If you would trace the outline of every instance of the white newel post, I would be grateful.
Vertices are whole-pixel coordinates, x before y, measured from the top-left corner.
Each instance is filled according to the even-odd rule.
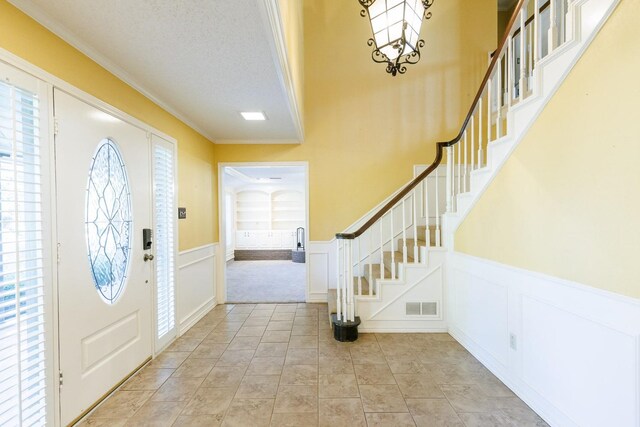
[[[343,317],[341,297],[342,289],[342,271],[341,264],[342,266],[341,257],[341,250],[343,246],[343,243],[341,239],[337,239],[337,248],[336,252],[337,256],[337,277],[336,300],[336,316],[338,321],[342,321]]]
[[[446,147],[447,158],[446,173],[446,212],[448,213],[452,212],[453,192],[453,187],[452,183],[453,177],[453,151],[452,147]]]

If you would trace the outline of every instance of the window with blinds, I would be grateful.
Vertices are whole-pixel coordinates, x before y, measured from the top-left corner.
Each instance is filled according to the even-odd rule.
[[[0,80],[0,325],[0,425],[23,426],[42,425],[46,424],[46,398],[45,341],[45,290],[44,286],[43,229],[40,130],[40,101],[38,95]]]
[[[157,310],[157,348],[162,348],[169,340],[175,336],[175,320],[174,269],[175,228],[174,215],[175,210],[174,187],[174,155],[173,146],[159,142],[154,142],[153,146],[154,196],[154,235],[156,279]]]

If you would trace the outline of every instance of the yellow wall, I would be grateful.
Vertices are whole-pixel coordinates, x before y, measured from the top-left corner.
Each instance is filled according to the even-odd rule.
[[[435,142],[452,138],[457,132],[487,66],[487,53],[496,48],[497,9],[495,0],[476,0],[471,7],[465,0],[451,0],[436,2],[432,8],[434,18],[424,22],[422,35],[427,44],[418,65],[409,66],[406,75],[392,77],[386,73],[383,65],[373,63],[367,41],[371,37],[369,20],[359,16],[360,8],[356,1],[304,0],[304,53],[305,141],[300,145],[247,145],[241,146],[219,145],[215,147],[215,162],[282,161],[308,161],[310,176],[310,240],[327,240],[356,220],[411,178],[413,164],[432,162],[435,151]]]
[[[177,139],[178,143],[179,174],[178,183],[179,205],[188,207],[188,219],[179,221],[180,246],[181,250],[199,246],[217,241],[217,221],[214,215],[215,209],[213,193],[216,186],[213,165],[213,144],[205,138],[142,95],[4,0],[0,0],[0,48],[5,49],[56,76]]]
[[[457,232],[455,243],[456,250],[522,268],[541,272],[636,298],[640,297],[640,286],[637,273],[640,253],[640,125],[638,104],[640,89],[636,82],[640,72],[640,45],[638,41],[637,23],[640,18],[640,3],[636,0],[622,0],[618,8],[546,108]]]
[[[498,11],[498,33],[497,33],[499,40],[503,36],[507,29],[506,27],[509,21],[512,16],[515,9],[515,4],[510,9],[503,11]]]

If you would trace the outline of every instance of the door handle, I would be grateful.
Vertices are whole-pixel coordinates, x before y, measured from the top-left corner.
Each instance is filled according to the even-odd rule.
[[[147,254],[145,253],[143,258],[145,262],[150,261],[152,261],[154,259],[154,255],[152,254]]]

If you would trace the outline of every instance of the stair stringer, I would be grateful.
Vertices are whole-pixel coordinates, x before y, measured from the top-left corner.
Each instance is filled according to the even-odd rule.
[[[358,299],[358,314],[362,322],[360,328],[360,332],[447,332],[446,317],[444,307],[446,306],[444,285],[445,271],[446,251],[440,248],[429,248],[428,263],[409,263],[401,265],[402,280],[388,281],[381,281],[379,288],[379,298],[373,299]],[[406,302],[436,302],[439,310],[435,316],[407,315],[405,311]]]
[[[524,138],[543,110],[613,12],[621,0],[579,0],[574,2],[569,27],[573,30],[572,39],[541,60],[534,71],[534,87],[532,95],[512,106],[507,115],[507,135],[488,144],[486,166],[471,172],[470,191],[457,196],[456,205],[459,209],[454,213],[448,213],[443,216],[443,233],[444,246],[453,251],[453,237],[457,229],[481,197],[513,152]]]

